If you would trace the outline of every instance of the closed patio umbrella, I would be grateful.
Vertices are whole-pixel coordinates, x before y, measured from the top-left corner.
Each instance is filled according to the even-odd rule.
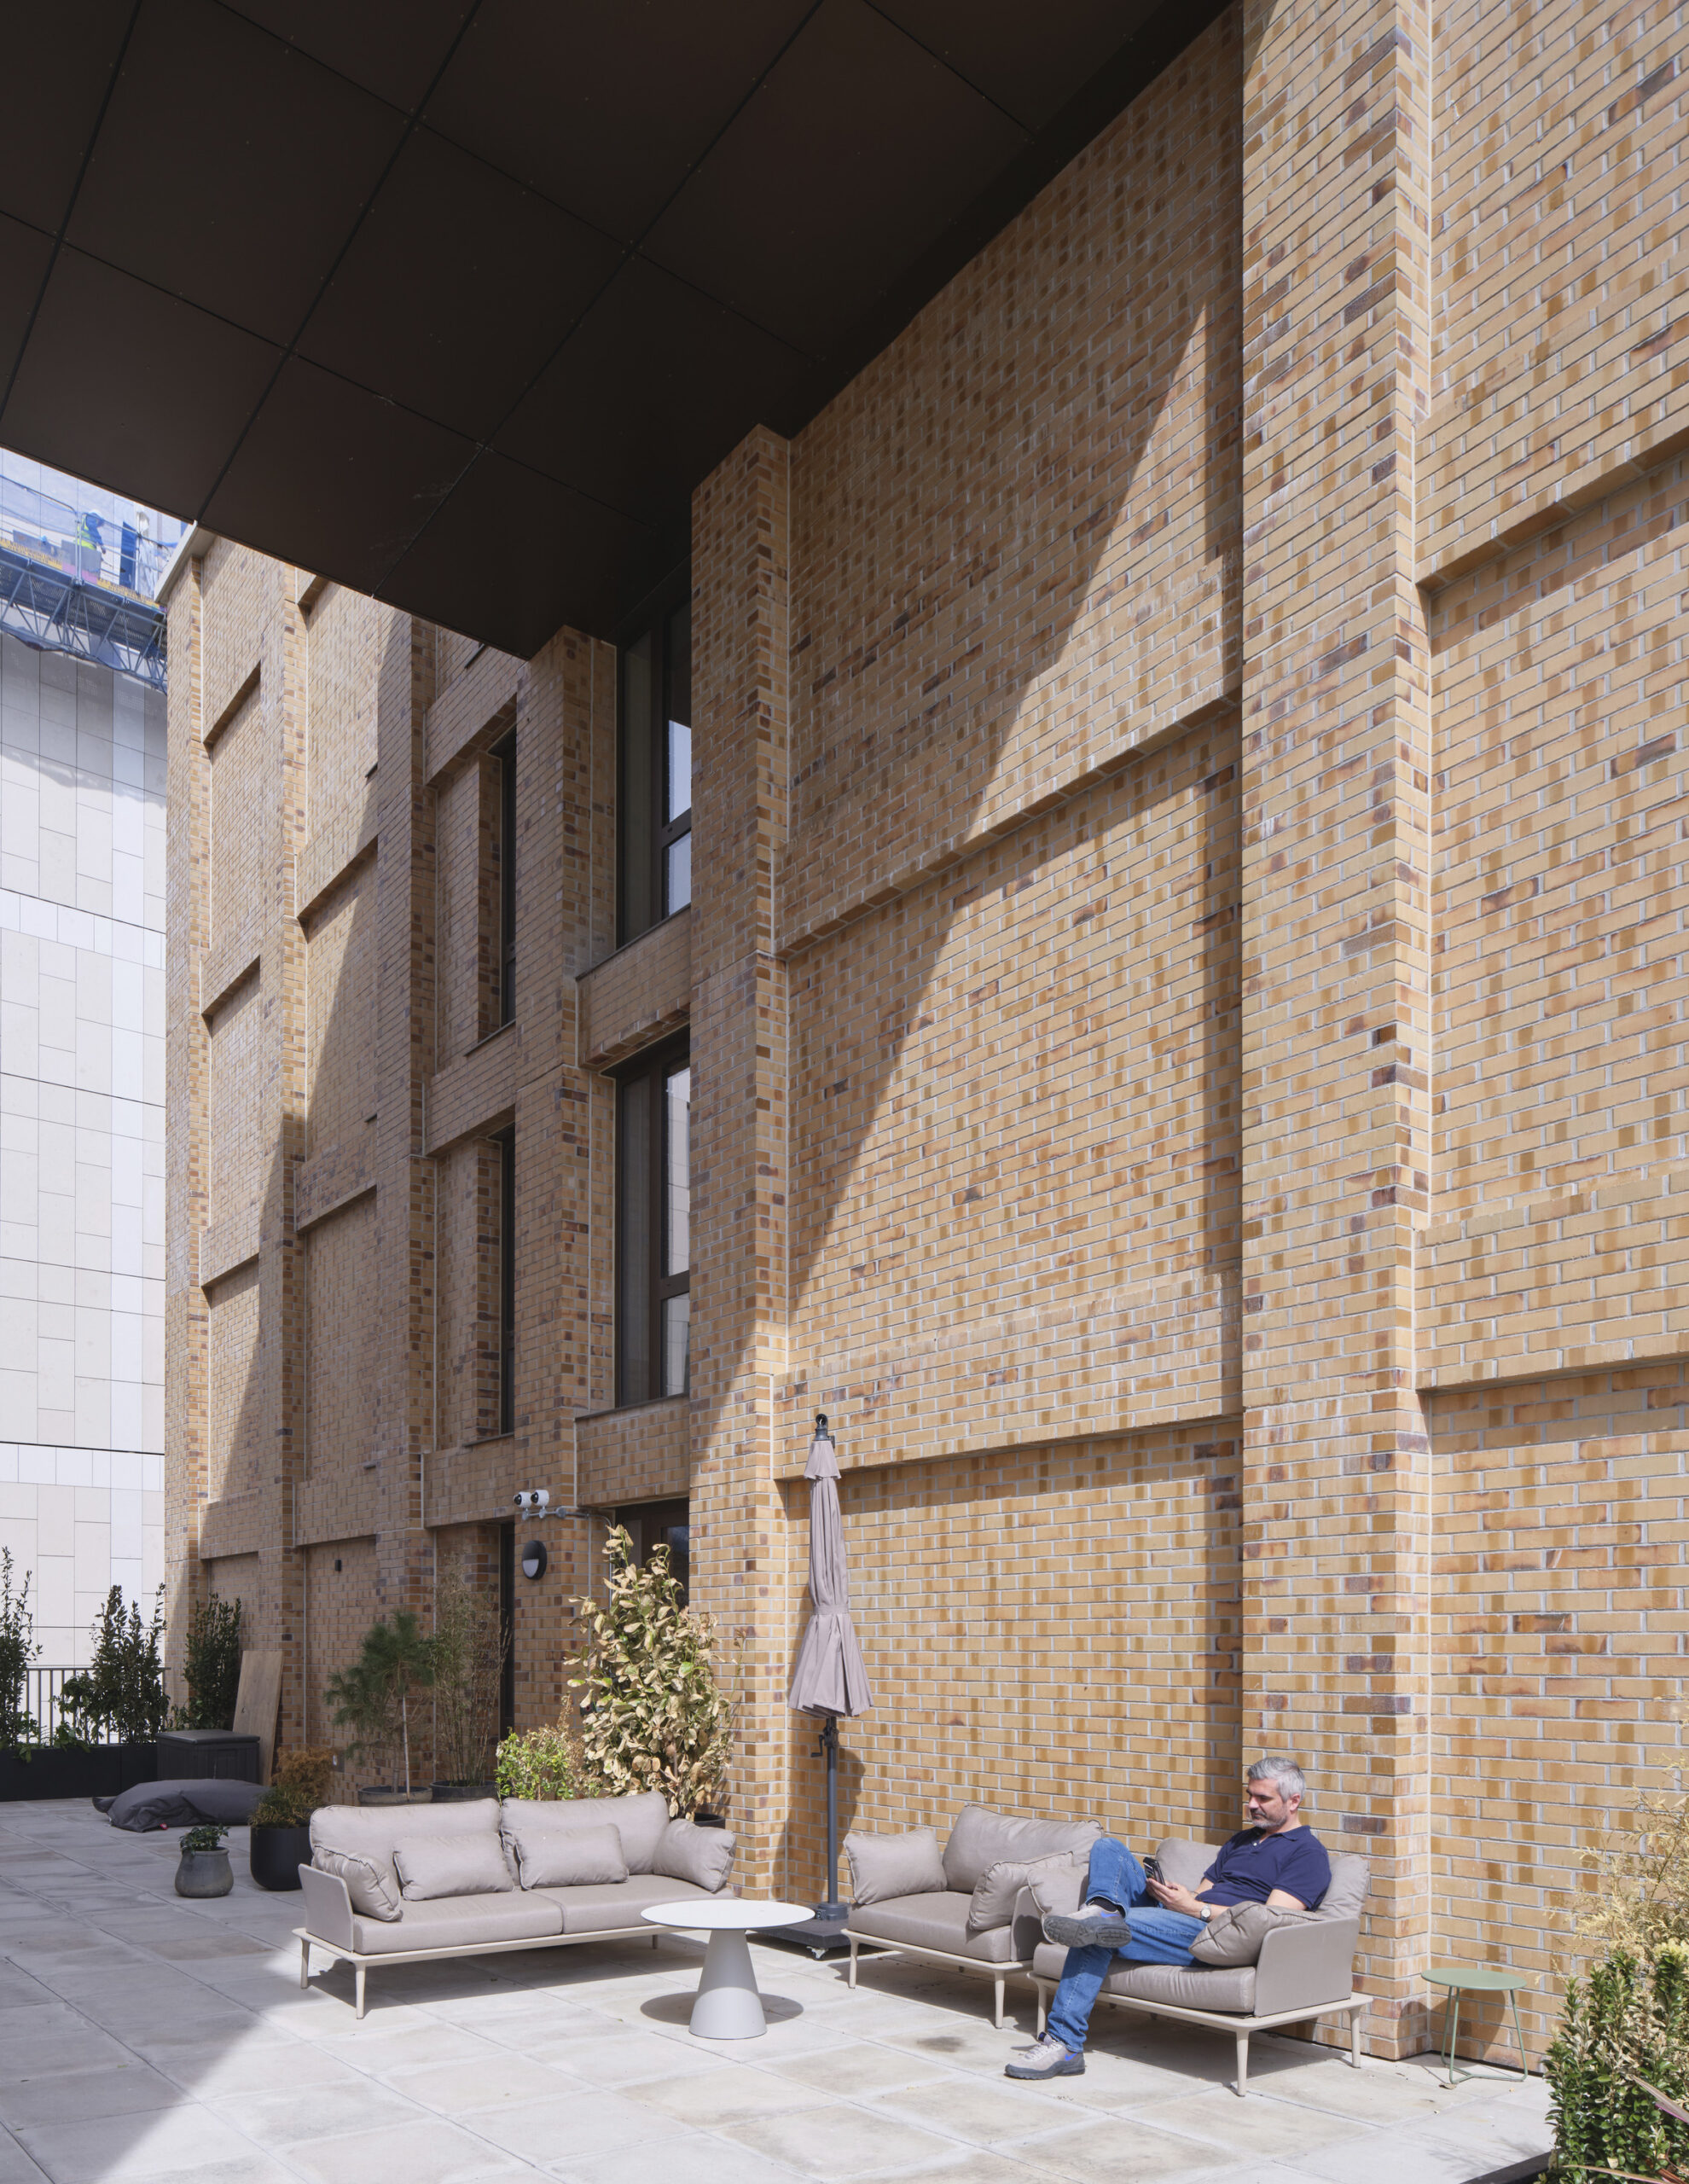
[[[827,1761],[827,1901],[816,1907],[815,1920],[763,1937],[792,1939],[817,1952],[839,1944],[847,1908],[837,1899],[837,1721],[869,1711],[874,1701],[850,1609],[847,1568],[837,1485],[839,1467],[825,1414],[818,1414],[805,1476],[810,1481],[809,1571],[811,1615],[802,1640],[787,1700],[792,1711],[821,1717],[820,1751]]]

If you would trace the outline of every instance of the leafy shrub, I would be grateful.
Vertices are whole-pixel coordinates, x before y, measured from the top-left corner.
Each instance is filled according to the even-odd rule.
[[[113,1585],[93,1626],[94,1650],[90,1669],[63,1682],[60,1702],[69,1716],[67,1740],[84,1740],[104,1730],[122,1741],[154,1740],[171,1716],[162,1655],[165,1627],[162,1584],[158,1588],[150,1624],[142,1625],[137,1604],[125,1607],[120,1586]]]
[[[334,1751],[328,1747],[301,1747],[279,1754],[274,1768],[274,1783],[254,1809],[250,1824],[254,1827],[289,1827],[307,1826],[313,1812],[328,1802]]]
[[[28,1669],[42,1650],[34,1641],[32,1615],[29,1602],[31,1575],[25,1571],[20,1589],[14,1592],[13,1558],[9,1549],[0,1549],[0,1751],[39,1742],[39,1725],[24,1707]]]
[[[1653,2088],[1681,2102],[1689,2086],[1689,1946],[1674,1938],[1661,1942],[1649,1966],[1624,1949],[1616,1949],[1591,1968],[1586,1980],[1570,1980],[1560,2026],[1543,2062],[1543,2074],[1550,2087],[1558,2158],[1557,2174],[1570,2184],[1585,2184],[1614,2172],[1657,2177],[1669,2166],[1680,2171],[1689,2155],[1689,2126],[1665,2114],[1652,2097]]]
[[[688,1815],[705,1807],[721,1808],[730,1760],[734,1705],[717,1682],[711,1662],[717,1635],[712,1619],[684,1606],[666,1547],[659,1547],[644,1566],[634,1562],[630,1534],[617,1525],[606,1542],[610,1586],[607,1607],[586,1599],[578,1603],[588,1626],[588,1641],[570,1687],[579,1692],[583,1758],[592,1786],[612,1795],[660,1790],[674,1815]]]
[[[508,1646],[496,1595],[471,1583],[460,1571],[443,1577],[437,1589],[433,1649],[437,1779],[449,1784],[484,1783],[492,1779],[499,1713],[500,1682]]]
[[[499,1796],[552,1802],[576,1797],[582,1774],[578,1740],[566,1724],[558,1723],[508,1735],[497,1747],[496,1767],[496,1786]]]
[[[215,1850],[223,1847],[222,1839],[228,1831],[226,1823],[202,1823],[186,1831],[180,1840],[180,1850],[185,1853]]]
[[[241,1658],[241,1604],[237,1600],[223,1600],[213,1593],[194,1609],[186,1633],[183,1676],[188,1701],[177,1712],[172,1726],[183,1728],[228,1730],[233,1728],[239,1687]]]

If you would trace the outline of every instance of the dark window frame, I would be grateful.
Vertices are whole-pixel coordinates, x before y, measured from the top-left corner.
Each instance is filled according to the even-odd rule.
[[[516,938],[517,729],[513,726],[491,748],[489,754],[499,768],[495,856],[498,868],[498,1003],[496,1028],[502,1028],[514,1020],[515,1007]]]
[[[668,815],[670,720],[691,727],[691,600],[688,574],[665,584],[646,617],[618,646],[618,944],[625,944],[687,904],[668,900],[670,849],[691,835],[693,817],[689,782],[688,807],[671,819]]]
[[[690,1269],[672,1275],[663,1272],[663,1241],[667,1207],[668,1159],[664,1093],[669,1077],[690,1065],[688,1037],[683,1034],[644,1051],[614,1073],[618,1083],[615,1199],[616,1406],[622,1409],[685,1392],[664,1389],[663,1306],[667,1298],[690,1294]]]
[[[514,1381],[515,1313],[514,1310],[515,1216],[514,1130],[509,1127],[493,1135],[499,1155],[498,1303],[497,1335],[498,1388],[497,1433],[502,1436],[514,1432]]]
[[[671,1497],[651,1502],[619,1506],[611,1513],[611,1523],[623,1526],[630,1534],[635,1564],[642,1567],[648,1565],[658,1545],[670,1546],[672,1568],[680,1587],[683,1603],[689,1589],[689,1500],[686,1497]],[[677,1543],[671,1536],[677,1531],[688,1535],[683,1542]]]

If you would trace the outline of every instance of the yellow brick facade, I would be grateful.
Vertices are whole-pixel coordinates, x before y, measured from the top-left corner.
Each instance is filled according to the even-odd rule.
[[[599,1510],[689,1496],[694,1600],[720,1618],[739,1665],[734,1815],[748,1886],[821,1894],[820,1768],[783,1699],[804,1613],[805,1443],[815,1409],[836,1423],[856,1613],[878,1704],[842,1734],[845,1813],[871,1827],[948,1821],[966,1798],[1094,1815],[1132,1835],[1235,1825],[1239,1768],[1263,1750],[1301,1757],[1322,1834],[1373,1862],[1359,1972],[1378,2053],[1427,2044],[1425,1963],[1457,1955],[1538,1976],[1527,2031],[1546,2038],[1560,1920],[1591,1831],[1655,1779],[1681,1657],[1689,1314],[1679,1282],[1689,1145],[1685,1053],[1683,543],[1689,506],[1675,181],[1689,49],[1664,11],[1237,0],[794,439],[755,431],[694,497],[694,903],[625,947],[616,930],[616,653],[567,630],[521,663],[217,541],[171,597],[169,1540],[178,1612],[209,1583],[238,1594],[287,1661],[287,1735],[325,1734],[320,1690],[375,1612],[428,1603],[438,1569],[461,1561],[491,1584],[512,1491],[532,1484]],[[615,1409],[615,1068],[685,1028],[694,1069],[690,1397]],[[549,1524],[547,1577],[515,1589],[517,1721],[554,1712],[602,1522]],[[491,751],[517,732],[516,1009],[499,1024]],[[498,1135],[516,1164],[514,1423],[497,1415]]]

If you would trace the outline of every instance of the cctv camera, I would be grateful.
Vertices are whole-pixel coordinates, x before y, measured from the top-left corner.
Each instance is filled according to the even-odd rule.
[[[533,1493],[526,1490],[519,1490],[513,1496],[514,1505],[519,1510],[526,1510],[536,1505],[537,1498]]]
[[[549,1490],[542,1489],[535,1491],[531,1496],[531,1506],[543,1513],[548,1507],[550,1501]]]

